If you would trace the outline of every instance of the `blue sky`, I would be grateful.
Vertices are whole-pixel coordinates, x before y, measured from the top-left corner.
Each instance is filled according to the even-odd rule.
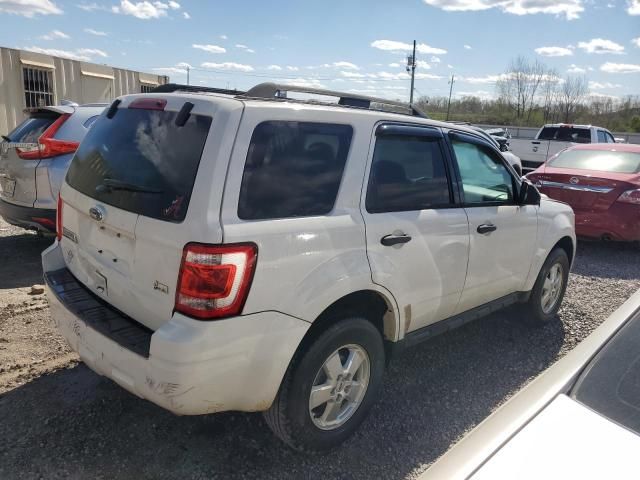
[[[640,0],[385,0],[327,0],[323,2],[238,0],[230,1],[178,0],[166,1],[108,0],[0,0],[0,46],[24,48],[132,69],[169,75],[172,81],[186,83],[185,64],[191,65],[190,80],[192,84],[245,89],[262,81],[305,84],[340,90],[350,90],[402,99],[408,98],[409,82],[404,68],[408,46],[415,38],[419,45],[416,88],[418,95],[447,95],[449,75],[456,75],[455,95],[474,94],[486,97],[495,95],[495,81],[517,54],[542,61],[562,75],[586,75],[594,94],[617,96],[640,93]]]

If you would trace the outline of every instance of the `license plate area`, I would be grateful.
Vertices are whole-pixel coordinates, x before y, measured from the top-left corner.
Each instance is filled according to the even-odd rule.
[[[15,190],[16,181],[6,177],[0,177],[0,195],[7,197],[13,197]]]

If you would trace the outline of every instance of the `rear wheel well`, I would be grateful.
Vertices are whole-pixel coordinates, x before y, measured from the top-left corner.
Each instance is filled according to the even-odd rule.
[[[314,321],[298,347],[298,352],[312,343],[316,337],[342,319],[348,316],[355,316],[362,317],[371,322],[381,334],[386,344],[395,337],[396,325],[396,320],[393,314],[393,309],[388,302],[380,293],[370,290],[362,290],[347,295],[336,301],[324,310]]]
[[[558,248],[562,248],[567,255],[570,265],[572,264],[574,252],[575,248],[572,239],[567,236],[561,239],[555,244],[553,249]]]

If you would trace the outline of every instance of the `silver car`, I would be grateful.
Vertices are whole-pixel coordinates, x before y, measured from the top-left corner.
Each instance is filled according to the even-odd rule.
[[[55,220],[58,192],[75,151],[93,122],[102,112],[107,104],[91,104],[79,106],[75,104],[40,107],[27,110],[28,118],[7,135],[3,135],[0,145],[0,214],[8,223],[47,234],[55,231]]]
[[[629,480],[639,478],[640,464],[640,290],[589,336],[563,358],[547,370],[466,436],[421,476],[419,480],[473,480],[604,479]]]

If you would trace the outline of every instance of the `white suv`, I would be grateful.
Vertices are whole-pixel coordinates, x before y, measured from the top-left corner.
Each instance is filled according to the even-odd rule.
[[[520,179],[494,146],[466,127],[432,121],[403,104],[334,92],[262,84],[239,96],[181,91],[121,97],[96,121],[77,151],[60,193],[56,242],[43,253],[43,266],[53,318],[66,339],[88,366],[126,389],[177,414],[192,415],[228,411],[263,411],[274,433],[294,448],[309,451],[328,449],[348,437],[363,420],[380,392],[385,365],[397,350],[516,302],[523,304],[522,316],[541,324],[554,317],[561,303],[576,245],[573,212],[567,205],[541,197],[532,185]],[[329,96],[339,96],[339,103],[327,104]],[[308,96],[303,101],[290,98],[294,94]]]

